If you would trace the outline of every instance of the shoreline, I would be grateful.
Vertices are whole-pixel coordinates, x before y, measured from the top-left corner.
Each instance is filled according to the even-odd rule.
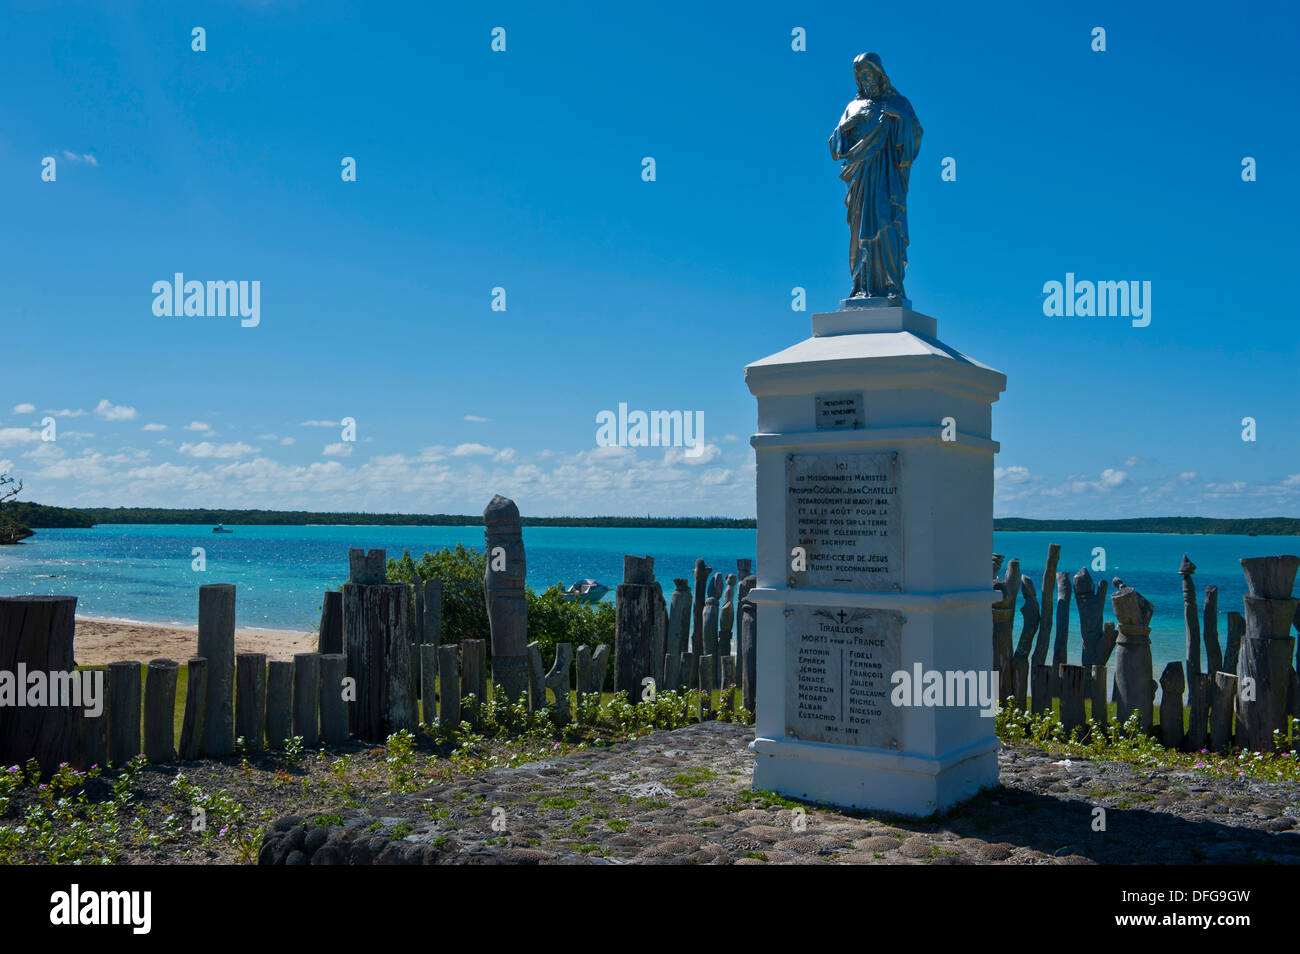
[[[74,655],[78,666],[101,666],[118,660],[137,660],[144,663],[156,658],[171,658],[182,664],[197,653],[197,626],[90,617],[78,614],[75,618]],[[316,651],[316,632],[239,626],[235,632],[235,651],[265,653],[269,659],[290,660],[294,654]]]

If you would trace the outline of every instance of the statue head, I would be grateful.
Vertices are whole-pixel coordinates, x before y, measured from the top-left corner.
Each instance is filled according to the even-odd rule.
[[[855,58],[853,68],[860,98],[873,99],[895,94],[895,92],[884,70],[880,56],[875,53],[862,53]]]

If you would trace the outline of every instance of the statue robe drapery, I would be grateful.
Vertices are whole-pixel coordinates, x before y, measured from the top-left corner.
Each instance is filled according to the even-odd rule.
[[[922,129],[907,99],[897,94],[870,102],[865,115],[855,121],[850,118],[863,102],[860,98],[850,103],[829,142],[833,158],[844,162],[840,176],[847,185],[846,204],[851,237],[850,264],[853,280],[853,297],[902,297],[908,241],[906,199],[910,166],[919,151]],[[898,120],[885,115],[886,108],[899,112]]]

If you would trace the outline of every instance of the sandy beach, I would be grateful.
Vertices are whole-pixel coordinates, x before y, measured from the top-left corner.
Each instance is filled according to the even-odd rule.
[[[143,663],[155,658],[170,658],[182,663],[197,653],[197,627],[184,627],[128,621],[109,621],[77,617],[74,644],[75,659],[78,665],[97,666],[120,660],[137,660]],[[235,634],[235,652],[263,652],[271,659],[291,659],[293,654],[315,651],[316,633],[252,628],[238,628]]]

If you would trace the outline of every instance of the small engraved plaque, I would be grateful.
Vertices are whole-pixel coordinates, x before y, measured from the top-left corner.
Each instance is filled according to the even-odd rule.
[[[793,605],[786,608],[786,733],[803,741],[899,750],[899,710],[890,701],[893,673],[899,669],[902,626],[901,614],[891,611],[857,608],[829,608]]]
[[[848,453],[844,454],[792,454],[787,456],[787,556],[790,572],[786,581],[790,587],[855,591],[898,591],[903,587],[903,577],[898,455],[894,453]]]
[[[845,393],[822,394],[815,396],[815,423],[818,430],[860,429],[865,426],[863,412],[863,394],[859,392],[843,392]]]

